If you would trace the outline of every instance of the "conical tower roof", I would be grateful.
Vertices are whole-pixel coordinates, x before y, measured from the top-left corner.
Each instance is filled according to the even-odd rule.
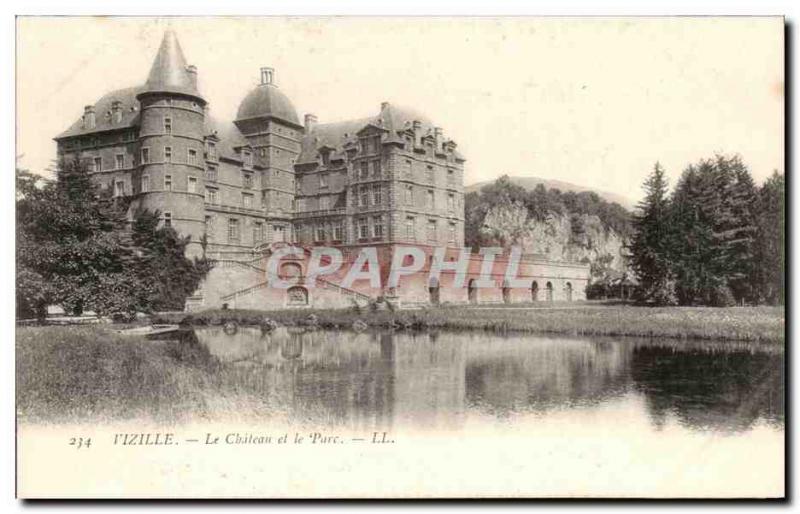
[[[192,67],[188,66],[182,50],[174,31],[168,29],[164,34],[160,47],[152,66],[142,94],[158,92],[178,93],[193,96],[202,100],[202,97],[197,89],[197,81],[196,70]]]

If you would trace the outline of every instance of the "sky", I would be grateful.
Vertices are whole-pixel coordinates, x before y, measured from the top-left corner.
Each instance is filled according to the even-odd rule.
[[[775,170],[784,171],[784,86],[783,19],[779,18],[597,18],[519,17],[497,18],[367,17],[297,18],[275,17],[226,18],[70,17],[21,17],[17,24],[17,165],[45,175],[56,153],[53,138],[81,116],[84,105],[92,104],[107,91],[144,83],[166,27],[175,30],[188,62],[197,66],[200,87],[215,119],[233,120],[240,100],[258,83],[259,66],[276,67],[276,83],[293,102],[300,118],[310,111],[323,123],[377,114],[383,101],[414,108],[442,127],[466,158],[465,185],[507,174],[561,180],[626,196],[634,201],[641,198],[641,183],[659,160],[673,185],[687,164],[720,153],[741,155],[759,184]]]

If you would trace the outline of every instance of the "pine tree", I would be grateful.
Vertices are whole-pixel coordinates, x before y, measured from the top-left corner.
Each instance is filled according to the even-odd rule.
[[[784,304],[785,300],[785,183],[784,176],[775,171],[759,190],[757,201],[757,235],[755,272],[759,300],[772,304]]]
[[[641,300],[647,303],[652,303],[660,305],[674,303],[674,295],[670,265],[669,239],[670,235],[669,224],[669,210],[668,187],[663,168],[657,162],[652,172],[643,185],[646,194],[644,199],[638,206],[638,211],[633,220],[634,233],[629,248],[631,255],[631,264],[639,279]]]

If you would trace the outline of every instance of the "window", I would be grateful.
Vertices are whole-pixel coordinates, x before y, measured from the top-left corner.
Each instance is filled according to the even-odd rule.
[[[410,159],[406,159],[408,160],[405,160],[404,173],[404,177],[409,178],[413,176],[413,167],[412,162]]]
[[[217,204],[217,190],[212,188],[206,188],[205,193],[205,201],[208,203],[213,204]]]
[[[427,208],[433,210],[435,207],[435,200],[434,191],[432,190],[428,190],[426,195],[427,199]]]
[[[93,171],[98,172],[102,171],[102,158],[100,157],[94,157],[93,162]]]
[[[413,206],[413,186],[409,185],[405,185],[405,204],[409,206]]]
[[[216,167],[214,166],[209,166],[206,171],[206,180],[209,181],[216,182],[218,179],[218,172]]]
[[[116,197],[120,197],[124,196],[125,191],[124,190],[124,181],[120,180],[116,180],[114,184],[114,196]]]
[[[243,173],[243,187],[247,189],[252,189],[253,185],[253,177],[251,173]]]
[[[173,133],[172,132],[172,121],[170,117],[164,117],[164,133],[168,135]]]
[[[252,208],[253,202],[253,195],[248,193],[242,193],[242,204],[244,208]]]
[[[196,193],[197,191],[197,178],[189,175],[188,179],[187,190],[191,193]]]
[[[209,215],[205,215],[205,230],[206,234],[210,237],[212,237],[214,233],[214,227],[213,220],[214,222],[213,216]]]
[[[319,175],[319,187],[322,188],[328,187],[328,178],[327,174],[323,173]]]
[[[427,241],[437,241],[437,229],[435,220],[429,220],[427,228]]]
[[[322,152],[321,151],[322,165],[326,167],[330,166],[330,151],[326,150]]]
[[[373,204],[376,205],[381,205],[382,203],[382,191],[381,186],[377,184],[373,186]]]
[[[208,160],[215,161],[217,160],[217,155],[216,146],[214,142],[208,142],[207,145],[207,156]]]
[[[363,207],[369,206],[368,205],[368,189],[366,186],[362,186],[360,190],[360,201],[359,205]]]
[[[383,219],[381,216],[373,217],[373,238],[383,238]]]
[[[450,223],[449,226],[449,241],[455,243],[456,241],[456,224],[454,223]]]
[[[171,227],[172,225],[172,217],[171,212],[165,212],[163,215],[163,226],[166,227]]]
[[[172,147],[168,146],[164,147],[164,161],[167,162],[171,162],[172,158]]]
[[[172,191],[172,176],[170,175],[165,175],[164,180],[164,190],[168,191]]]
[[[190,165],[197,165],[197,151],[194,149],[188,149],[187,162]]]
[[[228,243],[238,243],[240,239],[239,230],[239,220],[231,217],[228,221]]]
[[[333,228],[333,239],[337,241],[342,241],[343,239],[343,228],[341,223],[336,223]]]
[[[319,209],[321,210],[325,210],[329,209],[329,198],[326,196],[324,196],[319,198]]]
[[[367,161],[362,161],[360,164],[361,172],[360,179],[364,179],[368,178],[368,174],[369,172],[368,168],[369,164]]]
[[[243,157],[244,165],[247,167],[252,167],[253,163],[252,154],[250,151],[244,151],[243,153]]]
[[[415,226],[415,221],[414,217],[406,217],[406,236],[407,240],[412,241],[416,241]]]
[[[451,212],[455,210],[455,197],[453,193],[448,193],[447,201],[447,205],[448,211],[452,211]]]
[[[317,225],[315,231],[315,241],[325,241],[326,234],[325,233],[325,229],[324,225]]]
[[[262,209],[266,209],[267,207],[267,192],[262,192],[261,197],[261,207]]]
[[[433,168],[431,165],[427,165],[426,170],[426,180],[429,182],[433,182],[434,179]]]
[[[253,226],[253,242],[258,243],[263,242],[265,233],[264,232],[264,225],[261,221],[256,221]]]
[[[376,177],[380,177],[381,175],[381,161],[379,160],[375,160],[373,161],[372,162],[372,166],[373,176]]]
[[[141,148],[141,163],[144,164],[148,164],[150,161],[150,151],[149,147],[145,147]]]
[[[115,169],[123,169],[124,167],[124,154],[116,154],[115,157]]]
[[[448,169],[447,172],[447,179],[448,183],[454,183],[455,181],[455,173],[453,169]]]
[[[150,188],[150,179],[149,175],[145,174],[141,176],[141,192],[144,193],[149,192]]]
[[[368,222],[367,218],[363,218],[359,220],[358,233],[360,239],[365,239],[369,237]]]

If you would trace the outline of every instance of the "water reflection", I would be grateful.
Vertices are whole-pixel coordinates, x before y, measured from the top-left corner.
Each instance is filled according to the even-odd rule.
[[[204,349],[191,356],[206,355],[221,368],[215,374],[220,394],[247,394],[252,407],[267,416],[280,414],[297,421],[370,430],[400,426],[458,428],[472,415],[501,421],[515,416],[623,402],[627,409],[644,409],[656,429],[671,415],[691,429],[735,431],[745,430],[760,421],[783,426],[783,351],[776,347],[757,348],[727,343],[646,342],[556,338],[523,335],[506,336],[483,333],[391,333],[307,330],[284,328],[263,334],[259,329],[241,328],[234,334],[226,334],[221,326],[189,332],[194,345]]]

